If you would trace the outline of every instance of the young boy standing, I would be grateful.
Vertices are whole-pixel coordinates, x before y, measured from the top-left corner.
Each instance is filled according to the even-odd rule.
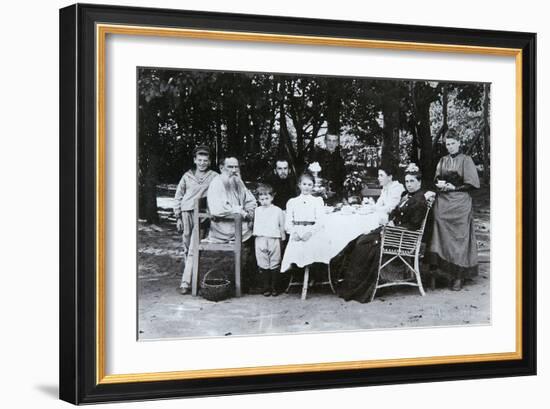
[[[193,153],[195,168],[187,171],[182,177],[176,189],[174,211],[176,217],[178,232],[182,232],[182,244],[185,257],[187,257],[193,229],[193,217],[194,203],[196,199],[206,197],[207,191],[211,181],[215,177],[219,175],[215,172],[209,169],[210,163],[210,151],[207,146],[201,145],[195,148]],[[183,274],[180,286],[180,292],[187,293],[190,287],[190,274]]]
[[[278,282],[277,278],[280,274],[281,254],[281,241],[285,241],[284,213],[280,208],[272,204],[274,196],[272,187],[267,185],[260,185],[257,191],[260,204],[255,210],[253,234],[255,237],[255,251],[258,267],[262,278],[263,290],[263,296],[278,296],[278,291],[277,286]]]

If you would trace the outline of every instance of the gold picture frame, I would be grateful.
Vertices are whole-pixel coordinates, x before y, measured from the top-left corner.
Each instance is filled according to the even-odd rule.
[[[454,29],[411,27],[397,39],[390,24],[372,27],[367,23],[356,23],[354,37],[344,37],[339,32],[341,25],[326,21],[315,21],[315,34],[295,34],[301,19],[272,18],[271,22],[278,28],[262,33],[257,28],[266,22],[253,16],[224,15],[222,22],[207,13],[177,11],[171,14],[170,22],[165,21],[165,15],[160,10],[76,5],[61,10],[61,38],[73,37],[61,50],[62,76],[73,74],[75,81],[62,83],[61,100],[62,122],[61,143],[76,147],[85,137],[87,146],[94,146],[95,155],[80,158],[76,149],[61,156],[61,169],[72,174],[73,185],[62,182],[62,200],[83,220],[78,222],[62,220],[61,240],[72,243],[72,251],[64,253],[67,260],[61,267],[61,305],[63,317],[61,328],[61,398],[74,403],[82,403],[129,399],[144,399],[175,396],[189,396],[209,394],[206,384],[229,378],[241,382],[245,391],[300,389],[303,376],[316,375],[317,388],[335,385],[335,375],[349,377],[349,384],[382,384],[382,378],[397,382],[412,375],[415,367],[424,366],[433,368],[432,374],[423,379],[432,380],[442,376],[438,371],[448,371],[445,379],[456,379],[468,372],[473,377],[480,376],[483,371],[493,371],[495,376],[534,373],[534,299],[535,269],[534,244],[526,243],[535,236],[534,211],[534,170],[532,162],[526,165],[526,158],[534,163],[534,59],[535,35],[526,33],[492,33]],[[516,71],[516,166],[516,346],[513,352],[377,360],[231,368],[145,373],[107,374],[105,368],[106,353],[105,298],[105,140],[106,136],[105,117],[105,42],[110,35],[147,36],[287,44],[475,54],[515,57]],[[89,228],[93,219],[94,230],[92,237],[94,258],[85,280],[80,275],[86,272],[71,267],[69,262],[77,258],[89,260],[90,251],[78,250],[76,223]],[[94,213],[78,200],[79,189],[95,192]],[[79,128],[79,115],[85,115],[93,109],[96,120],[87,117],[86,121],[94,124],[94,130]],[[214,393],[226,393],[242,389],[229,385],[224,388],[221,384]],[[94,291],[83,290],[84,281],[91,283],[89,271],[93,272]],[[235,24],[237,18],[246,20],[252,30]],[[278,383],[285,376],[295,383],[294,387]],[[85,310],[88,315],[93,304],[94,316],[79,320]],[[211,18],[210,26],[200,27],[205,16]],[[204,385],[189,386],[189,381],[204,380]],[[265,377],[277,378],[266,388]],[[88,167],[84,170],[75,168],[75,161]],[[148,386],[145,396],[139,389],[139,384]],[[368,37],[373,30],[378,30],[377,38]],[[419,33],[430,41],[418,41]],[[448,40],[451,35],[458,39],[454,44]],[[72,342],[78,345],[71,348],[63,347]],[[160,384],[170,382],[169,391]],[[78,185],[77,180],[86,183],[85,188]],[[66,297],[70,291],[75,294],[81,295]],[[156,23],[144,24],[145,19]],[[90,234],[80,229],[80,234]]]

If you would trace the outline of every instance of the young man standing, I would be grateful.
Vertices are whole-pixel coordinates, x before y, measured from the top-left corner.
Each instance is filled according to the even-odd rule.
[[[195,148],[193,152],[195,169],[191,169],[184,173],[177,187],[175,197],[174,213],[176,217],[178,232],[182,232],[182,244],[185,255],[187,257],[193,229],[193,217],[194,203],[196,199],[206,197],[207,191],[210,183],[218,174],[210,169],[210,151],[207,146],[201,145]]]
[[[332,188],[336,193],[336,200],[341,199],[343,194],[343,185],[346,175],[345,162],[341,155],[339,141],[339,136],[335,134],[327,133],[325,139],[326,149],[319,148],[314,151],[308,163],[318,162],[322,168],[320,176],[330,182],[331,182]]]

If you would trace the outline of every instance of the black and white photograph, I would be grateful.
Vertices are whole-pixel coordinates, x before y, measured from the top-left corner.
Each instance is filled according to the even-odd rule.
[[[202,337],[218,337],[454,326],[490,325],[491,321],[490,203],[491,191],[491,84],[427,79],[372,78],[148,67],[137,67],[138,133],[137,182],[138,340]]]

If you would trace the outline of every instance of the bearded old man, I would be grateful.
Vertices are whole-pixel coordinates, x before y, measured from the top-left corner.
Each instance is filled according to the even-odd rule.
[[[253,220],[254,211],[257,205],[256,200],[252,194],[246,187],[240,176],[239,160],[234,157],[226,157],[220,166],[221,174],[213,179],[208,190],[207,197],[208,209],[213,218],[211,222],[209,233],[209,240],[215,242],[227,242],[235,239],[235,225],[233,220],[225,218],[237,214],[243,215],[242,238],[243,242],[249,239],[253,233],[249,222]]]
[[[246,187],[240,176],[239,160],[232,156],[226,156],[222,161],[220,165],[221,174],[213,179],[209,186],[207,194],[207,202],[209,211],[212,217],[209,231],[208,240],[212,242],[227,242],[235,240],[235,222],[229,218],[236,214],[241,214],[243,218],[242,233],[242,241],[246,242],[252,235],[251,221],[253,220],[254,211],[257,206],[256,200],[252,194]],[[179,290],[183,295],[189,292],[191,285],[191,275],[194,256],[190,250]],[[243,252],[244,264],[246,264],[246,258],[249,253],[245,247]]]

